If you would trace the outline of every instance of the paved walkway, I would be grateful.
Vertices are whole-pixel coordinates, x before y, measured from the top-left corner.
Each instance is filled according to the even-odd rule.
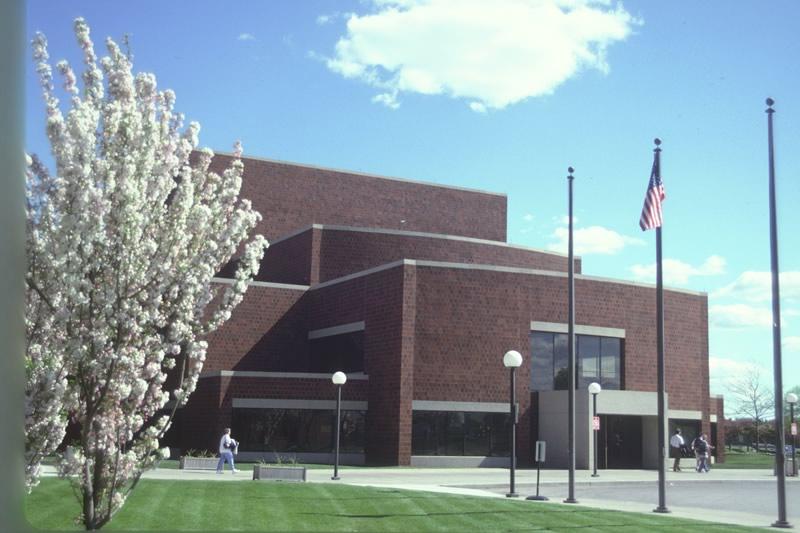
[[[672,516],[724,523],[766,527],[777,519],[777,485],[771,470],[748,470],[716,469],[707,474],[699,474],[693,471],[667,472],[666,502]],[[509,486],[509,470],[499,468],[424,468],[394,467],[372,468],[340,468],[338,481],[331,481],[332,469],[311,469],[307,471],[308,482],[338,483],[504,498]],[[577,470],[575,496],[581,505],[632,512],[651,513],[658,503],[657,471],[644,470],[601,470],[598,478],[593,478],[590,471]],[[516,471],[516,490],[525,505],[547,505],[561,502],[568,494],[568,473],[564,470],[541,470],[540,494],[551,498],[548,502],[526,502],[523,498],[536,493],[536,471],[526,469]],[[221,475],[214,472],[171,469],[157,469],[143,475],[149,479],[211,480],[222,482],[252,479],[250,470],[233,474],[228,469]],[[792,504],[800,501],[800,478],[786,478],[788,520],[800,527],[800,513]],[[54,475],[53,467],[44,467],[46,475]]]

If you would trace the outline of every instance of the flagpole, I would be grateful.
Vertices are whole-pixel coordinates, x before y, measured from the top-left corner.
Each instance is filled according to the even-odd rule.
[[[568,470],[568,498],[562,501],[566,503],[579,503],[575,498],[575,389],[576,373],[574,335],[575,312],[574,305],[574,266],[573,243],[573,168],[568,166],[568,236],[568,363]]]
[[[783,395],[781,349],[779,275],[776,204],[773,132],[773,115],[775,111],[772,107],[774,103],[773,99],[767,97],[768,133],[770,236],[772,295],[773,334],[774,392],[775,404],[775,428],[777,441],[775,457],[776,465],[778,500],[778,520],[772,524],[773,527],[788,528],[793,526],[787,521],[786,508],[785,479],[785,442],[783,412]]]
[[[653,511],[660,513],[670,513],[666,505],[666,474],[665,470],[666,456],[665,384],[664,333],[663,300],[662,244],[662,229],[660,224],[656,229],[656,253],[657,257],[656,296],[657,350],[657,361],[658,433],[658,484],[659,500],[658,507]],[[660,166],[661,140],[657,138],[653,141],[656,146],[654,154],[657,176],[661,177]]]

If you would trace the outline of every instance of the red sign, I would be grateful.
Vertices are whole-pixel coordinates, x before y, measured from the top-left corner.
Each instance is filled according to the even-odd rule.
[[[791,435],[796,436],[797,434],[797,423],[795,422],[794,421],[791,425]]]
[[[600,417],[598,416],[594,416],[593,419],[593,430],[595,431],[599,431],[600,429]]]

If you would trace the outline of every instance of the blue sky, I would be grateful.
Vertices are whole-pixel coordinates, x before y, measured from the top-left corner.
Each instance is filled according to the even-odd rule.
[[[452,0],[253,1],[87,2],[30,0],[27,7],[27,30],[45,32],[53,61],[66,58],[79,70],[80,59],[71,26],[76,15],[87,18],[99,53],[103,38],[130,35],[135,70],[155,72],[160,86],[177,92],[177,109],[202,125],[201,144],[226,152],[241,138],[245,154],[507,193],[509,243],[565,251],[566,167],[575,167],[576,253],[582,255],[585,274],[642,281],[654,280],[654,232],[640,232],[638,221],[652,159],[653,137],[663,139],[662,170],[667,196],[664,206],[665,277],[669,285],[709,293],[712,392],[724,393],[726,382],[756,368],[765,384],[773,384],[765,97],[775,98],[776,158],[782,287],[784,384],[800,385],[800,252],[798,248],[800,185],[800,40],[795,36],[800,4],[794,1],[744,2],[543,0],[539,2]],[[46,152],[42,103],[31,62],[27,68],[26,144],[30,152]]]

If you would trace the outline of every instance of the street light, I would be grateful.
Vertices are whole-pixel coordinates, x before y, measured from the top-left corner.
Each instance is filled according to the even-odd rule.
[[[510,369],[510,414],[511,422],[510,437],[511,453],[510,476],[510,492],[505,495],[508,497],[517,497],[518,495],[515,491],[515,475],[516,453],[516,427],[518,416],[515,398],[515,370],[522,364],[522,355],[514,349],[505,353],[503,357],[503,363],[505,367]]]
[[[786,401],[790,407],[790,423],[792,439],[792,476],[797,476],[796,455],[796,438],[795,431],[794,407],[798,400],[798,396],[794,393],[788,393],[786,396]]]
[[[600,384],[596,382],[592,382],[588,387],[588,391],[592,394],[593,400],[593,433],[594,465],[592,477],[598,477],[597,469],[598,455],[598,440],[599,424],[595,424],[595,420],[597,419],[597,396],[601,391],[602,389]]]
[[[337,386],[336,417],[336,423],[335,438],[336,442],[335,451],[335,457],[334,474],[331,480],[339,480],[338,473],[340,438],[340,428],[341,424],[340,420],[341,408],[341,387],[346,383],[347,377],[343,372],[337,371],[332,376],[332,383]]]

